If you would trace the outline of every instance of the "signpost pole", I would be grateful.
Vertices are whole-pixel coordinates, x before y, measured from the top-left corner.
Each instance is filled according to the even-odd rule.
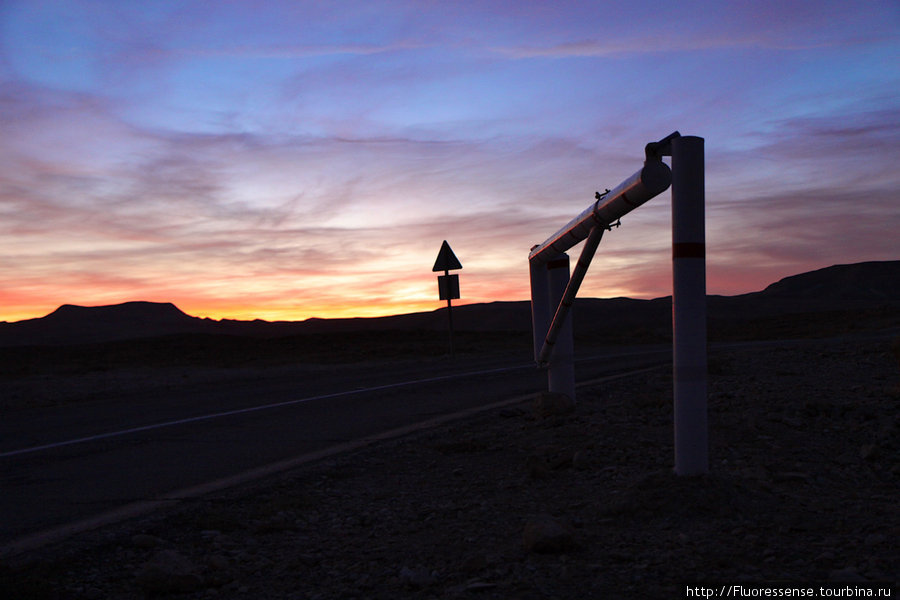
[[[452,294],[448,294],[447,301],[448,326],[449,338],[449,351],[451,359],[454,358],[453,327],[452,308],[452,302],[451,298]],[[444,275],[449,278],[449,270],[445,269]]]
[[[444,240],[432,270],[434,272],[444,271],[444,275],[438,277],[439,299],[447,299],[447,304],[449,347],[450,358],[454,358],[452,300],[460,298],[459,289],[459,280],[458,275],[450,275],[449,271],[463,269],[461,264],[446,240]]]

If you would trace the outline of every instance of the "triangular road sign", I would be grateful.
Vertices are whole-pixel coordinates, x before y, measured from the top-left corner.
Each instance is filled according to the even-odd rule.
[[[446,240],[444,240],[432,270],[436,272],[462,269],[462,265],[457,258]]]

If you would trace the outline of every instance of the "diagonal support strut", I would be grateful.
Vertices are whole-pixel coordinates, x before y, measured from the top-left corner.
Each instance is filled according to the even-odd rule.
[[[537,360],[539,367],[546,367],[553,352],[555,343],[563,324],[568,317],[570,309],[602,237],[604,230],[601,226],[594,226],[590,232],[571,276],[559,305],[556,310]]]

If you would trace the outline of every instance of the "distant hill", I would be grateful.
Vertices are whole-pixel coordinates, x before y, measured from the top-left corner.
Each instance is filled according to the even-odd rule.
[[[378,318],[317,319],[295,322],[240,321],[203,319],[187,315],[171,303],[128,302],[110,306],[88,307],[65,305],[44,317],[11,323],[0,323],[0,346],[66,345],[146,338],[180,334],[204,334],[271,338],[306,334],[438,330],[446,329],[446,309]],[[900,260],[834,266],[784,278],[761,291],[732,297],[709,296],[710,332],[731,330],[737,325],[754,320],[771,324],[773,319],[782,319],[775,328],[782,331],[792,323],[806,323],[804,330],[820,328],[836,314],[882,314],[892,324],[900,312]],[[627,339],[636,342],[662,341],[671,335],[671,296],[652,300],[578,298],[574,311],[579,336],[603,342]],[[520,301],[467,305],[454,308],[454,324],[459,331],[528,332],[531,327],[530,302]],[[797,315],[821,315],[801,320]]]
[[[833,266],[784,278],[770,285],[761,291],[729,298],[734,306],[742,311],[754,310],[758,313],[800,312],[850,309],[900,305],[900,261],[882,261]]]
[[[77,329],[86,325],[107,329],[111,332],[125,328],[140,334],[145,332],[152,334],[157,331],[169,329],[179,331],[196,323],[197,319],[186,314],[171,303],[159,303],[137,301],[108,306],[87,307],[65,304],[43,318],[34,320],[52,328],[72,328]]]
[[[111,306],[86,307],[65,304],[44,317],[9,323],[0,324],[0,345],[46,345],[84,343],[158,336],[179,333],[192,333],[205,331],[207,327],[205,320],[189,316],[172,304],[135,301]]]

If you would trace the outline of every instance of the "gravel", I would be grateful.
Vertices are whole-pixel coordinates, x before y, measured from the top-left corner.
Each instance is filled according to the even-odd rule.
[[[900,370],[887,340],[816,341],[720,351],[710,356],[709,409],[711,474],[700,478],[673,475],[671,374],[667,368],[581,390],[575,411],[549,414],[528,404],[494,411],[309,465],[269,479],[183,503],[175,509],[87,533],[0,564],[0,596],[28,598],[328,599],[463,598],[681,598],[687,585],[715,582],[889,582],[900,572],[898,490],[900,471]]]

